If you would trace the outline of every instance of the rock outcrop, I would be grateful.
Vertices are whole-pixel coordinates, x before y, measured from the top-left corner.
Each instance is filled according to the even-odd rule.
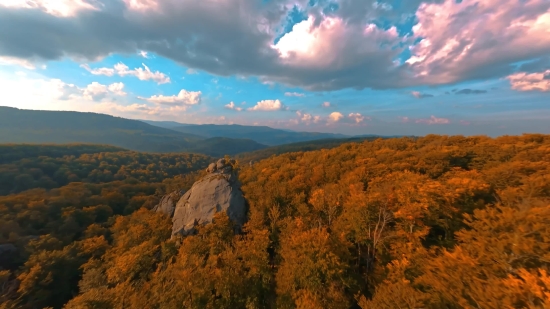
[[[183,194],[181,191],[173,192],[163,197],[160,202],[153,210],[159,212],[161,212],[171,217],[173,222],[172,233],[173,236],[184,236],[192,234],[196,231],[196,226],[211,223],[215,213],[221,212],[225,212],[228,216],[236,225],[237,232],[246,221],[246,203],[240,187],[237,175],[233,169],[236,160],[229,160],[221,159],[214,163],[210,164],[206,170],[208,174],[193,184],[192,188]]]
[[[176,204],[184,193],[186,192],[182,190],[177,190],[175,191],[163,196],[160,201],[158,205],[156,205],[153,209],[153,211],[158,212],[164,213],[166,215],[172,218],[175,210]]]

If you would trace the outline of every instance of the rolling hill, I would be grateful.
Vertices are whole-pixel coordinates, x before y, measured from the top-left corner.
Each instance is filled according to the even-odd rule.
[[[26,110],[7,107],[0,107],[0,143],[52,144],[84,143],[110,145],[132,150],[147,152],[191,152],[215,155],[219,155],[223,149],[224,154],[232,155],[237,153],[265,148],[265,146],[251,140],[240,139],[233,141],[226,139],[211,139],[191,133],[180,132],[148,124],[141,121],[122,118],[103,114],[61,111]]]
[[[333,138],[345,138],[350,136],[338,134],[310,132],[299,132],[277,129],[265,126],[224,125],[206,124],[208,125],[186,125],[171,127],[171,129],[179,132],[207,137],[220,137],[237,138],[250,139],[262,144],[272,146],[313,140]]]

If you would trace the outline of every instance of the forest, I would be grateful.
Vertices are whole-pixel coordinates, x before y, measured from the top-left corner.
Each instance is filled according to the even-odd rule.
[[[241,234],[233,234],[233,224],[225,214],[217,214],[214,223],[201,227],[196,235],[179,240],[171,238],[171,221],[162,214],[150,211],[162,195],[176,189],[188,189],[214,158],[185,154],[148,154],[105,149],[77,151],[78,146],[65,156],[62,149],[42,155],[39,145],[36,151],[12,149],[23,156],[1,156],[0,250],[0,308],[330,308],[430,309],[491,308],[550,308],[550,135],[525,134],[497,138],[429,135],[421,138],[390,138],[348,143],[329,149],[283,153],[254,163],[240,162],[238,173],[249,208],[248,221]]]

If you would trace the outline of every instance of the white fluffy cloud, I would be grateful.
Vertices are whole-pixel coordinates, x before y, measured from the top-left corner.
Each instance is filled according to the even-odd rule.
[[[201,101],[202,91],[188,91],[183,89],[176,95],[169,96],[159,95],[154,95],[148,98],[140,97],[137,98],[142,99],[152,103],[166,105],[170,105],[174,106],[179,105],[198,105]]]
[[[550,91],[550,70],[545,70],[547,71],[537,73],[533,73],[529,74],[524,72],[516,73],[509,76],[507,78],[510,82],[512,89],[520,91],[540,91],[545,92]]]
[[[119,83],[114,83],[109,85],[108,88],[109,91],[117,95],[122,96],[126,95],[126,92],[123,91],[124,85],[122,82],[117,82]]]
[[[58,79],[53,79],[48,82],[57,94],[52,97],[59,100],[82,99],[93,101],[100,101],[106,98],[110,95],[124,96],[127,94],[123,91],[124,83],[114,83],[107,86],[97,82],[93,82],[81,89],[73,84],[68,84]]]
[[[348,118],[357,124],[361,123],[367,118],[359,113],[350,113],[348,116]]]
[[[280,100],[264,100],[257,102],[258,103],[254,106],[247,109],[250,111],[275,111],[288,110],[288,106],[287,108]]]
[[[320,116],[302,112],[301,111],[297,111],[296,113],[298,117],[298,122],[301,122],[307,125],[311,124],[312,123],[318,123],[322,120]]]
[[[115,73],[120,76],[134,76],[143,81],[152,80],[158,84],[163,84],[171,82],[170,77],[163,73],[159,71],[152,72],[144,63],[142,68],[136,68],[132,70],[122,62],[121,62],[116,64],[113,68],[98,68],[92,69],[87,63],[80,66],[85,69],[89,72],[94,75],[98,75],[113,76]]]
[[[333,112],[328,116],[328,120],[331,122],[338,122],[345,117],[344,116],[344,115],[339,112]]]
[[[153,104],[139,104],[128,102],[128,98],[117,96],[124,94],[124,83],[105,85],[95,82],[82,87],[67,83],[59,79],[49,79],[34,73],[24,74],[0,72],[0,85],[2,85],[2,96],[8,106],[26,109],[55,110],[73,110],[77,111],[102,113],[119,116],[126,118],[164,120],[168,119],[181,121],[190,114],[186,111],[189,106]],[[186,121],[193,120],[188,117]]]
[[[331,103],[327,101],[328,102],[323,102],[322,104],[322,108],[323,107],[327,108],[331,106]]]
[[[242,111],[242,108],[237,106],[236,106],[234,102],[229,102],[231,103],[227,104],[224,106],[225,108],[237,111]]]

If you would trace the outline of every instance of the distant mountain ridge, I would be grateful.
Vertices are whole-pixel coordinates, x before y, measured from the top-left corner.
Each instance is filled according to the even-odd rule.
[[[250,151],[262,149],[267,147],[251,140],[241,139],[235,140],[231,143],[226,140],[213,140],[197,135],[180,132],[148,124],[141,121],[112,116],[103,114],[63,111],[53,111],[27,110],[0,106],[0,143],[55,144],[80,143],[87,143],[111,145],[131,150],[147,152],[180,152],[201,153],[213,156],[217,156],[227,154],[231,155],[245,151]],[[229,145],[237,145],[230,148]]]
[[[300,143],[289,148],[297,151],[302,146],[306,148],[311,146],[310,142],[319,141],[314,148],[329,145],[342,143],[342,139],[347,139],[353,137],[340,134],[309,132],[298,132],[290,130],[277,129],[265,126],[225,125],[208,124],[204,125],[183,124],[175,121],[161,121],[135,120],[96,113],[83,112],[61,111],[27,110],[0,106],[0,143],[33,144],[68,144],[72,143],[109,145],[131,150],[146,152],[180,152],[199,153],[217,157],[225,155],[234,155],[262,150],[268,147]],[[288,148],[284,147],[274,152],[278,153]]]
[[[351,137],[346,135],[329,133],[307,132],[298,132],[294,131],[277,129],[265,126],[228,125],[204,124],[206,125],[188,125],[171,127],[171,129],[179,132],[207,137],[235,137],[249,139],[253,140],[261,144],[272,146],[322,139],[337,138],[346,138]]]

